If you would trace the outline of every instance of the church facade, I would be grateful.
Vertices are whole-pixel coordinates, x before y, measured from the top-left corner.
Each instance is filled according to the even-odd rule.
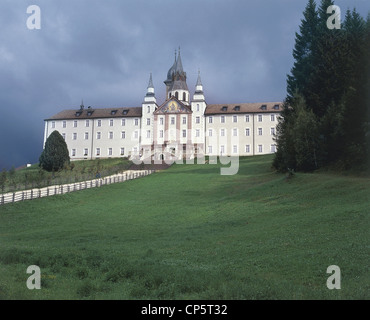
[[[154,87],[151,74],[144,101],[140,107],[127,108],[123,107],[115,108],[85,108],[82,103],[79,109],[64,110],[45,120],[44,145],[48,137],[54,130],[58,130],[66,141],[70,154],[71,160],[77,160],[116,157],[124,157],[140,159],[146,162],[173,159],[192,159],[199,156],[247,156],[274,153],[276,149],[274,138],[282,105],[281,102],[247,103],[233,104],[207,104],[200,75],[199,73],[192,98],[187,85],[187,76],[183,69],[181,56],[179,52],[167,74],[167,79],[163,82],[166,86],[166,99],[161,105],[157,104]]]

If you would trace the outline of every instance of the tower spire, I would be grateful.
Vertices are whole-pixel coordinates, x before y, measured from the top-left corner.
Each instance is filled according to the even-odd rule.
[[[150,73],[149,83],[147,88],[154,88],[152,77],[152,73]]]

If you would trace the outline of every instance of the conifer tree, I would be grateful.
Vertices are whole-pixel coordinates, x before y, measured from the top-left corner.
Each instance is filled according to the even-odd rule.
[[[300,32],[295,34],[295,46],[293,52],[293,56],[295,60],[294,65],[291,71],[291,75],[288,75],[287,84],[288,102],[292,101],[293,97],[296,92],[302,94],[311,75],[313,68],[312,53],[313,49],[316,45],[318,28],[318,17],[316,7],[314,0],[309,0],[307,5],[303,14],[304,18],[301,20],[301,24],[299,28]]]
[[[68,149],[66,144],[63,138],[59,132],[56,130],[50,134],[45,143],[45,147],[39,159],[39,166],[43,169],[50,172],[53,171],[58,171],[64,167],[65,165],[69,164],[70,160]]]

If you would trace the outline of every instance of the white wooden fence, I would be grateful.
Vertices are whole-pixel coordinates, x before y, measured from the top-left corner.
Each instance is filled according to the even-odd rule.
[[[142,177],[152,174],[156,170],[130,170],[119,174],[112,175],[107,177],[94,179],[92,180],[60,185],[55,185],[47,187],[41,188],[37,188],[3,194],[0,194],[0,205],[17,202],[20,201],[29,200],[55,195],[87,189],[96,187],[100,187],[104,185],[108,185],[113,183],[117,183]]]

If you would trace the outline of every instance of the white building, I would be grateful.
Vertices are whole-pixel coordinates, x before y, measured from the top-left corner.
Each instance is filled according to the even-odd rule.
[[[174,63],[167,73],[167,78],[164,82],[166,86],[166,100],[158,106],[151,74],[147,92],[141,107],[127,108],[123,107],[98,109],[81,105],[79,109],[65,110],[45,120],[44,144],[49,135],[55,130],[59,131],[66,141],[70,154],[71,160],[76,160],[115,157],[128,157],[135,156],[145,160],[160,160],[170,158],[193,158],[199,155],[213,155],[244,156],[273,153],[276,149],[274,138],[282,103],[276,102],[228,104],[207,104],[203,90],[203,86],[199,74],[192,100],[186,81],[186,74],[183,69],[180,51]]]

